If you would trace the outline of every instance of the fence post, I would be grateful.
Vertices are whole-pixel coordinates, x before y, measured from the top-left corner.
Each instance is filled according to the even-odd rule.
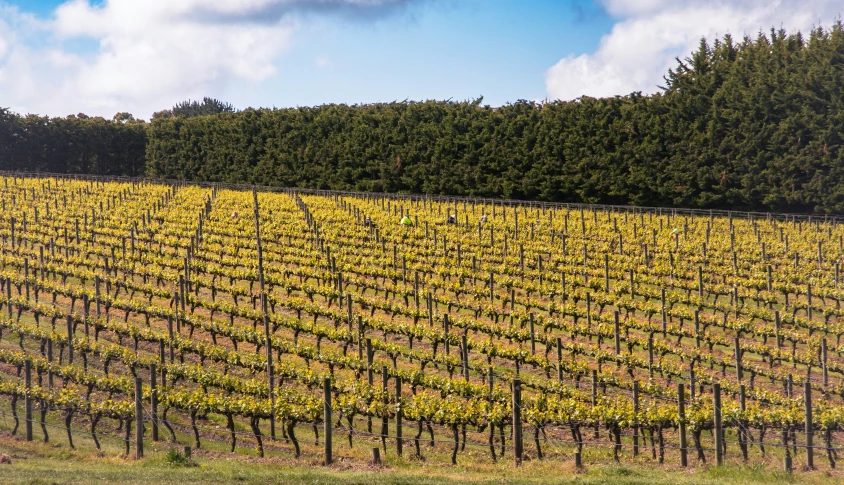
[[[366,338],[366,344],[367,366],[367,381],[370,387],[370,388],[374,387],[374,378],[372,365],[373,363],[373,359],[372,342],[370,338]],[[372,434],[372,417],[368,415],[367,420],[367,432]]]
[[[359,360],[363,360],[363,323],[362,316],[358,315],[357,321],[358,351],[358,356]]]
[[[444,352],[446,356],[450,355],[449,329],[449,321],[448,314],[444,314],[443,317],[444,344]]]
[[[522,434],[521,409],[521,384],[520,379],[517,378],[513,380],[512,387],[512,413],[513,429],[514,451],[514,463],[517,467],[521,464],[523,451]]]
[[[73,325],[72,316],[68,314],[67,319],[67,335],[68,343],[67,341],[68,347],[68,364],[72,364],[74,355],[73,340]]]
[[[142,381],[141,378],[135,378],[135,399],[136,443],[136,459],[143,458],[143,435],[144,431],[143,420],[142,385]]]
[[[531,349],[531,355],[535,355],[536,351],[535,340],[535,331],[534,314],[530,312],[529,317],[530,343]]]
[[[159,441],[158,412],[157,378],[156,367],[156,363],[150,363],[150,383],[151,393],[150,398],[152,429],[152,441]]]
[[[27,359],[24,363],[25,391],[25,419],[26,441],[33,441],[32,421],[33,423],[32,409],[31,386],[31,361]]]
[[[620,333],[619,312],[615,310],[614,315],[614,346],[616,357],[620,356]]]
[[[174,338],[173,325],[173,320],[171,315],[168,315],[168,326],[169,348],[169,358],[170,364],[174,364],[174,346],[173,342]]]
[[[387,366],[382,366],[382,383],[383,403],[386,408],[389,404],[389,398],[387,393],[388,387],[388,370]],[[386,412],[382,418],[381,438],[386,457],[386,440],[388,436],[389,428],[389,421]]]
[[[275,405],[274,386],[274,374],[273,357],[271,335],[269,321],[269,308],[267,302],[267,295],[262,288],[261,297],[261,307],[263,315],[263,321],[264,327],[267,367],[268,391],[272,408],[274,409]],[[275,425],[275,412],[270,413],[270,435],[273,440],[276,438]]]
[[[739,399],[740,409],[742,413],[742,417],[739,421],[739,428],[738,432],[739,438],[739,442],[744,462],[748,461],[748,448],[747,443],[749,437],[745,430],[744,425],[743,413],[746,411],[746,389],[744,384],[741,384],[739,390]]]
[[[324,463],[326,466],[332,464],[332,417],[331,394],[331,383],[330,378],[324,378],[323,382],[324,402],[324,451],[325,459]]]
[[[559,382],[563,382],[563,376],[562,353],[562,341],[561,337],[557,337],[556,341],[557,347],[558,371],[558,378]]]
[[[823,379],[823,383],[824,387],[827,387],[829,383],[828,375],[827,358],[828,351],[827,346],[827,341],[824,337],[821,342],[821,359]]]
[[[461,338],[461,355],[463,375],[466,382],[468,382],[470,377],[469,372],[469,366],[468,357],[469,353],[467,337],[465,334]]]
[[[46,342],[47,348],[47,356],[48,362],[52,364],[53,360],[53,343],[51,338],[48,338]],[[53,374],[52,370],[48,370],[48,385],[51,390],[54,385]]]
[[[89,326],[89,301],[87,293],[83,295],[83,304],[84,326],[84,331],[86,339],[88,339],[90,335]],[[42,249],[43,252],[43,246]]]
[[[814,430],[813,425],[811,387],[811,383],[807,381],[804,385],[805,424],[807,468],[814,469],[813,457],[813,434]]]
[[[396,375],[395,380],[396,410],[396,445],[397,455],[401,458],[403,449],[402,434],[402,409],[401,402],[402,382],[402,378]]]
[[[685,415],[685,404],[684,383],[677,383],[678,401],[679,431],[681,465],[684,468],[688,465],[687,456],[687,443]]]
[[[634,457],[639,455],[639,430],[638,421],[634,422],[633,435],[633,451]],[[639,408],[639,381],[633,381],[633,397],[634,413],[638,416]]]
[[[13,314],[12,293],[11,292],[11,279],[7,278],[6,281],[6,293],[8,317],[11,319]]]
[[[720,383],[713,383],[714,415],[715,438],[716,464],[719,466],[723,465],[723,435],[721,409],[721,390]]]

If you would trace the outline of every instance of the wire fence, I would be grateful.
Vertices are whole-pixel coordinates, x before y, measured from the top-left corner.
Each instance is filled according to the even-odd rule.
[[[398,194],[314,189],[290,187],[280,187],[239,183],[230,183],[142,177],[44,172],[12,171],[0,171],[0,175],[11,177],[34,178],[51,178],[72,180],[127,183],[150,183],[179,186],[193,186],[244,191],[256,190],[262,192],[270,192],[296,194],[309,194],[321,196],[334,196],[416,201],[427,201],[445,203],[468,203],[514,207],[525,207],[551,209],[577,209],[609,211],[615,212],[675,214],[717,217],[759,218],[789,221],[821,219],[826,223],[839,224],[842,220],[842,214],[813,214],[740,211],[713,209],[676,208],[622,205],[594,204],[536,201],[496,198],[419,194]]]

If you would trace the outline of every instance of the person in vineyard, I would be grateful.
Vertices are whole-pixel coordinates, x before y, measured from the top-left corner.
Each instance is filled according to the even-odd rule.
[[[456,224],[456,216],[453,214],[449,214],[447,221],[447,224]]]
[[[481,216],[480,221],[481,224],[485,224],[487,222],[487,218],[486,214],[485,214]]]
[[[232,212],[231,216],[233,219],[237,219],[239,216],[238,212],[237,211],[233,211],[233,214]]]
[[[406,215],[400,220],[400,224],[404,226],[412,226],[412,222],[408,215]]]

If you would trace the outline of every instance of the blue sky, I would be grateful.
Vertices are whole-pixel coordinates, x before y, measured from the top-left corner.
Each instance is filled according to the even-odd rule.
[[[407,99],[472,99],[483,95],[485,104],[500,105],[518,100],[573,99],[578,97],[624,95],[633,91],[654,92],[676,56],[688,55],[702,36],[745,35],[777,26],[796,31],[831,22],[842,12],[837,0],[455,0],[101,0],[0,0],[0,108],[58,116],[81,112],[109,117],[122,110],[144,118],[183,99],[215,96],[240,107],[281,107],[341,103],[366,103]]]
[[[410,99],[466,99],[484,96],[484,102],[497,105],[522,99],[542,99],[546,97],[544,72],[565,54],[590,52],[596,48],[601,36],[610,30],[612,23],[604,11],[589,3],[590,15],[583,15],[571,2],[548,0],[532,2],[532,9],[522,8],[523,3],[506,0],[471,0],[463,2],[433,2],[412,8],[406,14],[369,23],[353,22],[340,18],[324,19],[297,33],[291,54],[281,59],[282,71],[260,96],[268,100],[276,92],[278,106],[318,104],[324,102],[365,102]],[[313,61],[322,58],[327,65],[321,68]]]

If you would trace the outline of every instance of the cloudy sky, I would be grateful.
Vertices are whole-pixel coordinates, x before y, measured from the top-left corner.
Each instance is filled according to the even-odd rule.
[[[182,100],[213,96],[230,102],[238,108],[303,106],[330,103],[364,103],[409,99],[469,99],[484,96],[484,103],[499,105],[518,100],[573,99],[583,95],[599,96],[656,91],[666,69],[695,48],[702,36],[712,39],[731,32],[734,36],[753,35],[777,26],[791,32],[830,25],[844,13],[842,0],[63,0],[0,0],[0,105],[18,112],[62,116],[81,112],[108,117],[123,110],[143,119]]]

